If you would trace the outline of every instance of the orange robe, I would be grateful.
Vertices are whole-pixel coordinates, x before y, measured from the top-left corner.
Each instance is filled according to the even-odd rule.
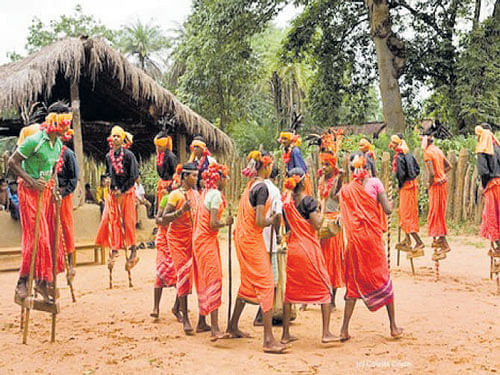
[[[370,311],[375,311],[393,301],[393,288],[386,257],[383,237],[383,233],[386,228],[385,221],[385,215],[381,215],[380,204],[366,192],[360,181],[355,180],[343,187],[340,192],[340,208],[347,241],[345,269],[346,285],[346,299],[354,299],[361,298],[365,303]]]
[[[102,246],[115,250],[128,248],[136,243],[136,223],[137,219],[135,187],[134,186],[117,198],[110,191],[105,200],[105,205],[98,231],[95,243]]]
[[[447,234],[446,217],[446,208],[448,189],[447,177],[444,171],[444,155],[442,151],[431,143],[424,151],[424,162],[431,161],[434,172],[434,183],[429,189],[429,201],[428,224],[428,235],[434,237],[444,236]]]
[[[290,194],[287,194],[284,199],[283,210],[288,224],[291,230],[288,240],[288,253],[286,271],[286,285],[284,301],[290,303],[305,304],[312,303],[323,304],[330,303],[331,299],[331,286],[330,279],[315,230],[309,222],[300,215]]]
[[[192,238],[193,232],[193,218],[196,211],[199,197],[198,192],[192,189],[183,192],[183,197],[176,203],[176,209],[180,209],[186,201],[186,197],[190,201],[191,207],[190,211],[185,212],[178,218],[170,223],[167,234],[167,238],[168,244],[175,267],[177,275],[177,295],[181,297],[192,293],[193,266]],[[169,197],[170,198],[175,192],[174,190]]]
[[[210,211],[205,207],[204,202],[207,191],[206,189],[201,196],[198,210],[196,214],[193,238],[194,270],[194,278],[198,297],[200,314],[207,315],[221,306],[222,288],[222,268],[219,243],[218,238],[218,229],[210,229]],[[220,220],[225,207],[225,199],[218,210],[218,219]]]
[[[170,249],[169,251],[167,236],[168,226],[159,226],[158,229],[156,240],[157,257],[156,258],[156,273],[155,288],[171,287],[176,285],[177,278],[175,266],[171,256]]]
[[[34,276],[35,280],[53,282],[52,261],[52,250],[54,238],[55,215],[51,214],[53,204],[52,197],[52,190],[54,186],[54,181],[50,180],[41,194],[39,230],[38,247],[35,261]],[[18,182],[19,208],[21,225],[22,225],[22,238],[21,242],[22,256],[22,262],[20,270],[20,277],[26,277],[29,275],[31,256],[34,244],[35,223],[37,209],[38,193],[37,191],[28,187],[24,180],[19,177]],[[61,243],[57,252],[57,273],[62,272],[64,269],[62,244]]]
[[[484,192],[484,206],[480,230],[480,234],[482,237],[491,241],[500,241],[500,178],[496,177],[489,181]]]
[[[399,206],[398,210],[399,218],[399,224],[403,231],[408,234],[413,233],[419,233],[418,206],[418,181],[414,179],[405,182],[401,189],[399,191]]]
[[[256,209],[252,207],[249,198],[250,191],[252,187],[257,181],[251,180],[246,186],[239,203],[238,212],[234,234],[236,252],[240,266],[241,278],[241,284],[238,293],[239,297],[250,302],[256,303],[260,303],[263,312],[269,311],[273,308],[274,290],[274,282],[271,264],[262,234],[263,228],[258,227],[256,223]],[[270,201],[268,197],[265,207],[266,214],[270,206]]]

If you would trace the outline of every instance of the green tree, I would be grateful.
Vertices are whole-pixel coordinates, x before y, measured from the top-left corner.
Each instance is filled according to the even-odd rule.
[[[47,45],[51,44],[59,39],[67,37],[77,37],[82,35],[91,36],[102,36],[113,42],[115,37],[116,33],[106,27],[92,16],[84,14],[82,7],[77,5],[72,15],[62,15],[57,19],[50,20],[47,24],[43,22],[38,17],[34,17],[30,26],[26,44],[25,47],[28,53],[32,53]]]
[[[198,112],[225,130],[236,120],[240,121],[246,117],[249,112],[250,98],[255,84],[255,80],[260,74],[258,61],[251,46],[251,37],[264,30],[268,22],[277,13],[277,1],[267,0],[194,0],[193,11],[184,25],[185,32],[173,55],[175,63],[185,67],[184,73],[179,78],[177,92],[180,97]]]
[[[153,76],[159,77],[161,73],[162,59],[158,52],[166,50],[171,46],[171,42],[163,33],[160,26],[148,23],[144,23],[138,20],[130,26],[126,26],[120,31],[119,40],[117,44],[122,53],[135,59],[139,67]]]

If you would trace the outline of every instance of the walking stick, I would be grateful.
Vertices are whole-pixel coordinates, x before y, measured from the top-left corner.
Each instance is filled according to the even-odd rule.
[[[391,244],[390,246],[391,238],[391,228],[392,214],[389,214],[387,218],[387,257],[388,267],[390,271],[391,253],[390,255],[391,249]],[[393,189],[393,185],[391,177],[389,177],[388,184],[388,195],[389,201],[392,205],[393,200],[392,197]]]
[[[113,257],[111,237],[112,237],[112,230],[110,217],[109,212],[109,201],[107,202],[108,208],[106,211],[106,201],[105,203],[105,207],[108,223],[108,242],[110,251],[108,263],[109,275],[109,289],[113,289],[113,285],[112,272],[114,264],[113,265],[114,260]]]
[[[67,254],[65,252],[64,257],[64,262],[66,270],[66,277],[68,286],[69,286],[72,299],[72,302],[75,303],[76,301],[72,282],[71,278],[69,274],[69,263]],[[65,243],[64,236],[61,236],[61,237],[63,244],[64,249],[66,249],[66,245]]]
[[[42,192],[38,191],[37,194],[37,207],[35,221],[35,225],[34,242],[31,257],[30,268],[28,282],[28,296],[31,296],[33,287],[34,270],[35,266],[36,255],[38,250],[39,234],[40,224],[41,208]],[[26,311],[24,319],[23,344],[27,344],[27,339],[29,328],[29,324],[30,308],[26,306]],[[22,310],[22,315],[24,315],[23,312]]]
[[[59,245],[60,233],[60,217],[61,205],[60,196],[57,197],[56,204],[56,227],[55,238],[52,250],[52,261],[53,283],[53,300],[55,304],[57,295],[57,254]],[[55,342],[56,322],[56,313],[52,313],[51,338],[51,342]],[[56,188],[57,190],[58,185],[56,176]],[[56,194],[59,195],[59,192],[56,190]]]
[[[232,295],[232,262],[231,253],[232,231],[232,224],[229,224],[228,229],[228,272],[229,276],[228,297],[228,309],[227,328],[229,329],[231,321]],[[231,215],[231,204],[229,204],[229,215]]]

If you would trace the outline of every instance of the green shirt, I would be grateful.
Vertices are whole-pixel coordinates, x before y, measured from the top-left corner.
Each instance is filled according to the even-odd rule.
[[[37,179],[42,178],[46,181],[50,180],[53,172],[53,168],[59,158],[62,147],[62,141],[57,137],[52,145],[49,137],[45,131],[40,131],[26,138],[22,144],[18,147],[17,151],[24,159],[22,163],[22,167],[30,177]]]

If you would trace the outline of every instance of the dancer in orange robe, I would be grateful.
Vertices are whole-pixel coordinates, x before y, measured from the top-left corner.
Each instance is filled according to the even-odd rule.
[[[240,266],[241,282],[233,313],[228,328],[228,333],[234,338],[249,337],[249,335],[241,331],[238,326],[239,320],[246,301],[253,303],[259,303],[263,312],[264,332],[263,348],[264,352],[281,353],[287,348],[274,338],[272,330],[272,312],[274,292],[274,283],[271,265],[263,237],[263,228],[270,225],[279,226],[279,215],[274,215],[266,219],[266,213],[270,206],[269,193],[264,180],[270,176],[272,169],[272,158],[258,151],[252,151],[247,158],[249,163],[241,173],[250,179],[240,200],[234,235],[236,251]]]
[[[358,153],[354,153],[350,158],[353,181],[341,188],[340,195],[340,207],[342,220],[347,239],[345,271],[346,279],[346,288],[344,318],[341,330],[341,341],[346,341],[350,339],[348,328],[357,298],[361,298],[370,311],[375,311],[385,305],[389,316],[391,336],[398,337],[402,335],[403,330],[398,327],[395,320],[394,300],[393,287],[386,258],[383,234],[386,228],[381,207],[387,215],[392,212],[392,205],[388,200],[382,184],[378,178],[370,178],[365,157]]]
[[[162,199],[159,205],[159,209],[156,218],[156,223],[158,227],[156,242],[157,255],[156,260],[156,278],[154,288],[154,305],[153,310],[150,316],[156,319],[159,317],[159,309],[162,292],[164,287],[176,287],[177,278],[175,266],[171,256],[167,238],[168,228],[168,223],[162,218],[168,202],[168,196],[169,192],[167,188],[161,192]],[[179,309],[179,298],[176,296],[175,302],[172,308],[172,312],[179,322],[182,322],[182,316]]]
[[[175,174],[176,168],[178,163],[176,155],[172,151],[172,138],[163,131],[157,134],[154,140],[154,143],[156,147],[157,154],[156,163],[156,167],[159,178],[157,188],[157,204],[159,205],[162,200],[163,193],[162,192],[169,189],[172,182],[173,175]]]
[[[112,271],[119,249],[131,249],[131,253],[126,262],[125,269],[129,270],[135,266],[139,260],[135,244],[136,240],[136,226],[137,216],[136,207],[135,182],[139,175],[138,163],[133,153],[128,149],[132,143],[132,136],[124,131],[120,126],[114,126],[108,139],[111,149],[106,156],[106,163],[107,175],[111,178],[110,191],[105,200],[105,206],[96,238],[96,244],[112,249],[108,261],[108,268]]]
[[[342,185],[342,176],[336,166],[337,160],[335,156],[329,152],[323,152],[319,155],[322,168],[322,175],[319,181],[319,194],[323,212],[325,217],[332,220],[337,219],[339,214],[339,207],[337,195]],[[345,257],[345,247],[343,233],[344,232],[340,231],[334,236],[320,240],[321,247],[332,286],[332,296],[331,305],[335,309],[335,298],[336,290],[344,286],[345,278],[343,271],[343,261]]]
[[[405,239],[396,246],[405,252],[411,248],[411,235],[416,241],[415,246],[410,250],[415,254],[423,249],[424,245],[418,234],[419,230],[418,209],[418,183],[417,178],[420,172],[419,166],[415,158],[410,151],[405,141],[397,135],[392,135],[389,147],[395,150],[396,153],[393,160],[393,173],[395,173],[398,181],[399,191],[399,206],[398,210],[399,216],[399,225],[405,233]]]
[[[229,215],[223,222],[221,218],[226,206],[225,198],[222,192],[228,178],[228,168],[213,162],[203,173],[204,188],[195,217],[195,223],[193,237],[194,277],[199,303],[200,314],[205,316],[210,314],[211,324],[211,340],[215,341],[228,336],[220,330],[218,320],[218,310],[221,305],[222,287],[222,267],[220,255],[219,241],[217,237],[219,228],[231,224],[233,220]]]
[[[428,184],[429,200],[428,225],[428,235],[434,237],[433,245],[435,252],[433,255],[433,260],[438,260],[446,258],[446,253],[451,251],[446,239],[447,230],[446,221],[446,209],[448,189],[448,185],[446,173],[451,169],[451,166],[441,150],[433,144],[433,136],[424,136],[422,140],[422,146],[424,159],[429,178]]]
[[[484,206],[480,230],[480,235],[491,242],[492,249],[491,252],[494,257],[500,257],[500,145],[490,129],[489,124],[483,122],[480,126],[476,126],[475,131],[478,138],[478,143],[475,151],[477,158],[478,170],[484,190]]]
[[[175,267],[177,275],[177,295],[179,299],[183,328],[186,335],[192,335],[194,331],[191,325],[188,314],[188,295],[192,293],[193,271],[193,230],[194,218],[198,209],[199,193],[195,190],[198,177],[198,170],[196,164],[192,163],[186,163],[177,167],[177,174],[180,176],[181,186],[169,194],[168,203],[163,215],[163,219],[165,223],[170,223],[167,234],[168,245]],[[206,324],[206,320],[204,316],[200,314],[196,330],[196,332],[202,332],[209,331],[210,327]]]
[[[22,227],[22,262],[20,267],[19,278],[16,288],[16,294],[18,298],[25,299],[29,293],[27,284],[30,270],[31,257],[34,245],[37,210],[39,215],[38,244],[33,277],[35,282],[35,290],[48,302],[52,301],[49,295],[49,286],[53,281],[53,273],[52,268],[53,262],[51,250],[54,245],[51,229],[55,224],[50,215],[52,209],[55,183],[53,178],[54,168],[59,159],[62,148],[62,143],[59,138],[67,133],[71,124],[72,116],[68,107],[64,103],[56,102],[48,108],[48,113],[43,124],[39,127],[39,131],[25,138],[16,151],[9,159],[9,167],[18,177],[18,191],[19,197],[20,219]],[[64,271],[62,243],[55,254],[57,254],[57,272]]]
[[[305,188],[304,184],[305,172],[299,168],[293,168],[289,173],[289,177],[285,182],[285,187],[288,191],[283,194],[283,207],[285,221],[290,231],[288,237],[288,252],[286,272],[286,285],[284,301],[284,308],[283,331],[281,343],[287,344],[298,339],[289,333],[290,324],[291,304],[321,304],[322,316],[322,343],[329,343],[340,339],[331,334],[329,327],[330,323],[332,291],[332,287],[316,232],[321,226],[322,218],[318,211],[318,204],[315,199],[305,194]]]
[[[295,168],[300,168],[306,172],[306,175],[304,180],[305,190],[305,194],[311,196],[312,194],[312,182],[310,176],[307,172],[308,170],[299,147],[301,144],[301,138],[292,130],[281,132],[278,141],[283,147],[283,151],[282,159],[286,166],[286,170],[287,172]]]

